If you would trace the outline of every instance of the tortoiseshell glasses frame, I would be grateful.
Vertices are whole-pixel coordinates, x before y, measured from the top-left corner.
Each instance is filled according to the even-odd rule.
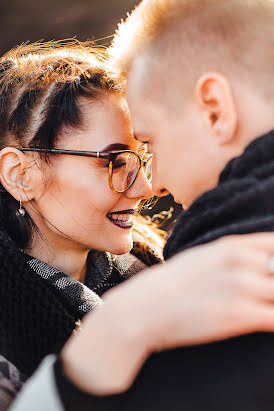
[[[118,150],[106,152],[70,150],[64,149],[51,149],[31,147],[22,147],[17,149],[23,152],[37,152],[53,154],[81,156],[85,157],[102,158],[108,160],[108,180],[111,190],[117,193],[123,193],[130,189],[136,180],[139,172],[143,167],[148,181],[151,182],[151,162],[153,154],[147,153],[143,157],[137,153],[131,150]]]

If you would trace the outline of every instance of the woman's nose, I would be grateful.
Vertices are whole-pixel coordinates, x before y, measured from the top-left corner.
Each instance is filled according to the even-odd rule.
[[[126,197],[130,198],[147,199],[153,196],[154,195],[151,184],[147,178],[143,168],[141,168],[134,183],[131,188],[126,191],[125,193]]]

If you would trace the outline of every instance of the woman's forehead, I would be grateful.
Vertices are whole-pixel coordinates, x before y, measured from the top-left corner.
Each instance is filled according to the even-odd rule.
[[[116,144],[124,145],[135,151],[139,149],[140,143],[135,140],[129,114],[128,108],[123,97],[109,96],[102,101],[81,101],[80,109],[82,113],[80,126],[66,131],[59,140],[58,146],[68,149],[74,149],[96,151],[103,151],[104,147]]]

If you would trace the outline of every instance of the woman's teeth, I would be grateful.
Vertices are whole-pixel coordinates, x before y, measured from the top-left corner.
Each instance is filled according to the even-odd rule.
[[[117,220],[123,221],[127,221],[132,217],[129,215],[121,214],[117,214],[115,215],[111,215],[112,219]]]
[[[133,224],[132,218],[132,214],[114,214],[108,213],[107,216],[108,219],[115,225],[121,228],[131,228]]]

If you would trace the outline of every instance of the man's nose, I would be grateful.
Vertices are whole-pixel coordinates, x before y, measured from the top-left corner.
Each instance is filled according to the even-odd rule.
[[[154,154],[152,161],[152,190],[155,196],[160,197],[168,196],[169,192],[163,185],[161,181],[161,179],[159,175],[158,170],[156,158],[156,157]]]
[[[159,197],[163,197],[169,195],[169,191],[163,187],[162,187],[158,185],[154,184],[153,180],[152,182],[152,190],[155,196]]]
[[[151,184],[148,180],[145,173],[143,168],[141,168],[135,181],[131,188],[129,189],[125,192],[126,197],[130,198],[147,199],[153,196],[154,195]]]

